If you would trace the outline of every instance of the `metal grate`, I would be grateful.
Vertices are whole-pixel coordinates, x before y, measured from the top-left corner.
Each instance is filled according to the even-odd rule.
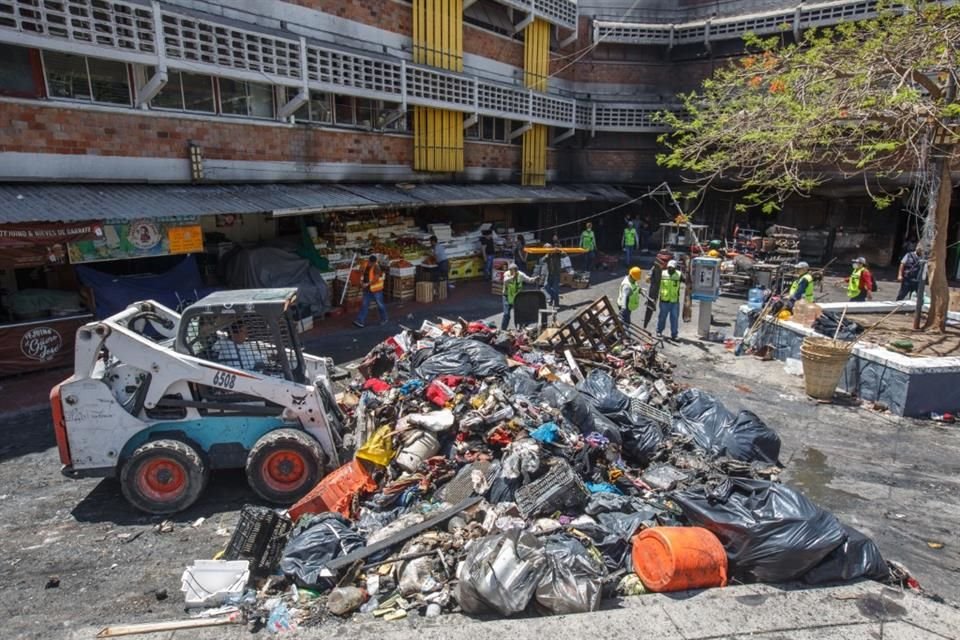
[[[529,109],[529,95],[528,90],[483,82],[477,84],[479,109],[482,113],[492,115],[504,114],[508,117],[514,117],[518,119],[528,119]]]
[[[155,53],[155,47],[151,9],[145,6],[105,0],[0,0],[0,27],[11,28],[28,35],[41,35],[83,44],[89,44],[133,51],[140,53]]]
[[[444,107],[453,106],[455,110],[466,111],[471,110],[475,102],[473,81],[466,77],[426,67],[408,65],[406,69],[406,87],[408,99],[411,103],[427,106],[435,106],[441,103]]]
[[[528,13],[540,18],[545,21],[571,30],[576,30],[578,18],[578,4],[573,0],[495,0],[501,4]]]
[[[672,25],[598,20],[594,22],[593,34],[594,42],[629,44],[686,44],[721,39],[736,39],[749,32],[761,35],[775,33],[785,30],[827,26],[845,21],[869,18],[877,15],[878,0],[838,0],[766,12]],[[671,40],[671,27],[674,35]]]
[[[286,39],[270,36],[164,11],[162,15],[163,35],[167,57],[260,73],[286,78],[299,79],[301,75],[300,64],[300,44],[298,40]]]
[[[318,47],[308,47],[307,57],[308,61],[308,78],[333,87],[359,90],[361,96],[363,92],[398,98],[402,94],[401,65],[391,61]]]

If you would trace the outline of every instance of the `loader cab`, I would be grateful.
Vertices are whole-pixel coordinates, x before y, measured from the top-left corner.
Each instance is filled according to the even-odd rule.
[[[174,350],[202,359],[299,383],[306,383],[305,365],[293,317],[296,301],[296,288],[276,288],[272,289],[254,289],[216,292],[205,297],[183,311]]]

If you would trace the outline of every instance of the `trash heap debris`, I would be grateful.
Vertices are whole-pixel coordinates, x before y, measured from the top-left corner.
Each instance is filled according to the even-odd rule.
[[[196,586],[197,567],[190,568],[189,599],[220,604],[220,616],[240,609],[252,623],[276,631],[317,624],[332,616],[395,619],[416,615],[432,617],[451,611],[508,616],[533,610],[547,615],[595,611],[603,598],[727,585],[728,581],[778,582],[804,580],[812,584],[861,578],[888,580],[891,573],[873,542],[780,481],[780,438],[750,411],[731,412],[706,392],[682,388],[672,378],[670,364],[651,342],[624,336],[614,344],[602,340],[594,350],[582,335],[564,343],[519,331],[499,331],[479,322],[443,321],[400,333],[373,349],[356,370],[361,374],[337,398],[349,418],[343,445],[356,453],[288,512],[246,506],[224,558],[236,572],[218,574],[206,563],[200,568],[217,576],[209,588]],[[237,593],[235,577],[252,576],[245,591]]]

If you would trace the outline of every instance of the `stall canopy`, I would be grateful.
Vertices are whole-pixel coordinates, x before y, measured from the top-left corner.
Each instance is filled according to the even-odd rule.
[[[46,221],[66,222],[109,219],[122,220],[157,217],[268,213],[278,217],[323,212],[490,204],[604,202],[625,202],[631,198],[621,190],[608,185],[590,184],[570,184],[541,187],[530,187],[508,184],[398,184],[394,185],[364,184],[327,185],[314,184],[175,185],[95,184],[0,184],[0,224]]]

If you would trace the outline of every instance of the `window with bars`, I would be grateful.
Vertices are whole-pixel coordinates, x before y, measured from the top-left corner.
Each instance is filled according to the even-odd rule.
[[[49,96],[57,98],[86,101],[96,103],[132,105],[128,68],[125,63],[50,51],[43,51],[43,61]]]
[[[151,101],[150,105],[154,108],[178,110],[190,112],[207,113],[215,113],[216,109],[213,82],[213,78],[209,76],[169,70],[167,83]],[[152,76],[154,72],[153,68],[148,68],[148,76]]]
[[[248,116],[260,118],[273,118],[275,113],[274,92],[271,85],[221,78],[218,80],[220,103],[220,113],[227,115],[233,115]]]

